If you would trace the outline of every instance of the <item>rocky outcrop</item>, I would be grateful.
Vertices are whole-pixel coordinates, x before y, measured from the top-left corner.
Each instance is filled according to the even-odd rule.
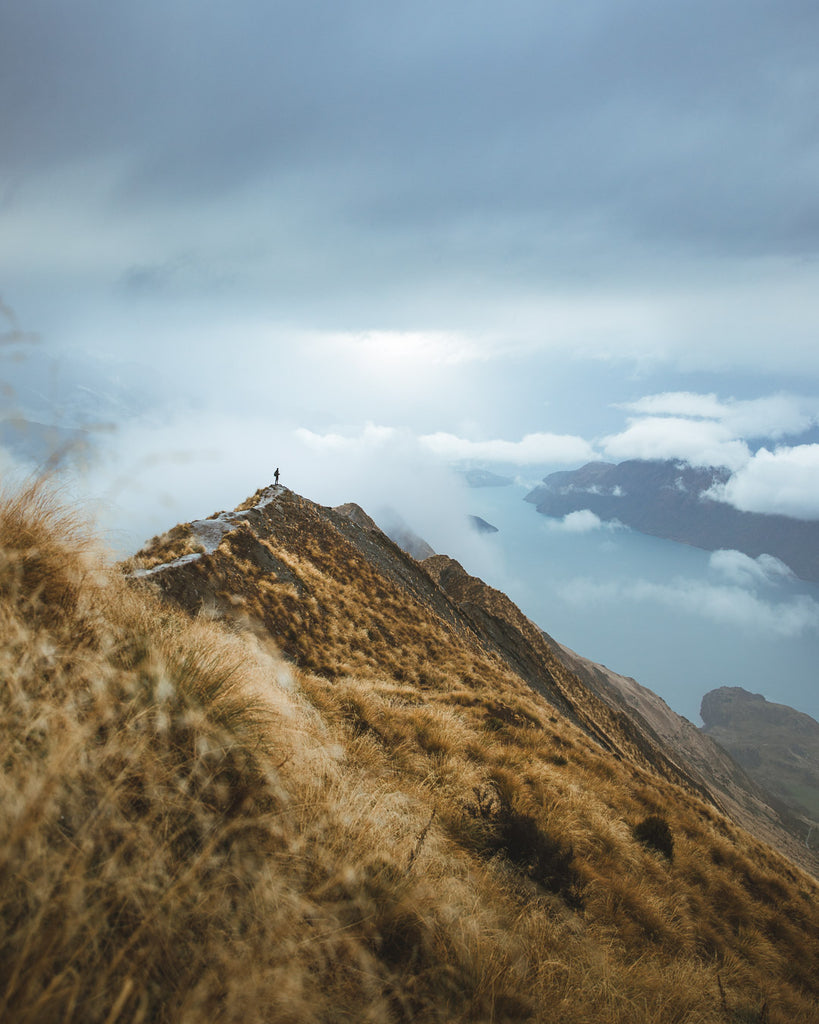
[[[474,515],[469,515],[467,518],[472,529],[479,533],[495,533],[499,532],[498,528],[481,517]]]
[[[812,822],[819,823],[819,724],[810,716],[785,705],[768,702],[762,695],[751,693],[740,687],[721,687],[706,694],[702,701],[701,714],[704,723],[703,732],[724,747],[756,782],[774,795],[794,813]]]

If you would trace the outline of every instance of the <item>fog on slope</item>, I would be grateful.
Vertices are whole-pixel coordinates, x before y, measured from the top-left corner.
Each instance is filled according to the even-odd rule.
[[[500,528],[498,533],[479,537],[481,554],[468,565],[474,551],[464,549],[464,567],[510,595],[528,616],[561,643],[619,673],[633,677],[660,695],[674,710],[700,725],[699,707],[703,694],[718,686],[739,686],[819,718],[816,665],[819,661],[819,587],[790,577],[775,560],[751,559],[737,552],[709,552],[602,523],[590,513],[576,513],[563,520],[547,519],[523,501],[526,487],[514,486],[476,489],[470,493],[470,510]]]
[[[111,552],[120,558],[132,554],[148,539],[180,523],[233,508],[259,488],[273,482],[275,469],[280,469],[280,484],[328,507],[354,501],[377,519],[386,510],[397,512],[440,553],[456,550],[466,563],[498,571],[504,554],[486,548],[466,524],[472,495],[462,478],[422,448],[412,432],[368,425],[351,437],[332,432],[319,434],[274,415],[218,413],[210,409],[197,414],[187,409],[173,415],[133,418],[99,441],[95,461],[62,472],[55,480],[65,498],[76,503],[97,523]],[[13,460],[1,450],[0,476],[6,481],[23,480],[28,472],[37,472],[33,463],[20,464],[12,475]]]

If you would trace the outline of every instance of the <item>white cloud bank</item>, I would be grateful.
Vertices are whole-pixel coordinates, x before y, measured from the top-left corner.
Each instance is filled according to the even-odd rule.
[[[784,393],[780,393],[751,400],[721,399],[714,393],[703,394],[679,391],[646,396],[634,402],[620,404],[616,407],[644,416],[655,417],[671,416],[712,420],[723,425],[733,438],[766,437],[776,439],[784,436],[800,434],[819,422],[819,402],[815,399]]]
[[[296,429],[295,435],[304,445],[318,453],[335,453],[349,455],[390,447],[405,454],[412,449],[418,458],[432,456],[443,462],[476,461],[486,463],[510,463],[521,466],[588,461],[598,458],[590,443],[577,436],[540,433],[526,435],[519,442],[500,439],[473,441],[451,433],[441,432],[416,436],[409,432],[367,422],[364,427],[344,433],[334,431],[322,434],[303,428]]]
[[[819,519],[819,443],[792,447],[780,447],[772,451],[762,447],[723,484],[711,489],[709,497],[729,503],[742,510],[763,513],[776,513],[803,519]]]
[[[623,529],[622,524],[617,521],[605,521],[592,511],[588,509],[582,509],[567,514],[560,519],[548,518],[544,521],[551,531],[559,531],[577,534],[592,532],[598,530],[606,530]]]
[[[733,474],[725,484],[714,487],[707,496],[745,511],[782,514],[805,519],[819,519],[819,444],[807,444],[752,450],[748,439],[795,437],[819,424],[819,400],[783,393],[747,400],[721,399],[715,394],[678,391],[650,395],[616,406],[634,414],[622,432],[604,437],[599,444],[606,457],[616,460],[635,459],[680,459],[694,466],[726,466]]]
[[[569,464],[591,461],[598,458],[593,446],[579,436],[548,433],[534,433],[526,435],[519,442],[497,439],[474,441],[463,438],[451,433],[438,432],[420,437],[419,442],[434,455],[451,461],[466,460],[500,463],[511,463],[516,465]]]
[[[737,438],[729,428],[717,421],[685,418],[677,416],[662,417],[652,416],[639,419],[632,419],[624,432],[602,438],[601,446],[606,456],[616,460],[639,459],[653,460],[680,459],[694,466],[726,466],[731,469],[738,469],[746,463],[752,454],[745,442]]]
[[[338,432],[318,433],[306,428],[298,428],[293,432],[296,439],[308,448],[323,455],[360,453],[364,454],[399,441],[399,432],[393,428],[368,423],[357,433],[342,434]]]

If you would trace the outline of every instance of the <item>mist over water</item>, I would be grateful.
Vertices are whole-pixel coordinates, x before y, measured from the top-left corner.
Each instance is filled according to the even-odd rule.
[[[537,513],[533,505],[523,501],[527,488],[515,485],[470,491],[470,511],[498,527],[499,533],[482,536],[485,558],[465,550],[465,568],[509,595],[535,623],[563,644],[621,674],[631,676],[660,695],[675,710],[698,725],[701,698],[708,690],[721,686],[741,686],[819,718],[816,668],[819,663],[819,587],[779,573],[764,573],[755,561],[740,556],[716,558],[710,552],[611,526],[577,522],[574,529]]]

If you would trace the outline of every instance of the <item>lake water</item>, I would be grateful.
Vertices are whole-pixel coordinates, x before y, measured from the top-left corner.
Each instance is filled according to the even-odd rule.
[[[462,561],[466,569],[509,595],[530,618],[553,637],[584,656],[634,678],[663,697],[674,710],[700,725],[699,708],[703,694],[717,686],[738,686],[819,717],[817,670],[819,663],[819,587],[775,573],[767,575],[755,564],[734,556],[718,559],[699,549],[608,526],[574,533],[559,522],[541,515],[523,499],[528,489],[512,486],[474,489],[470,493],[470,511],[498,527],[497,534],[486,534],[450,554]]]

